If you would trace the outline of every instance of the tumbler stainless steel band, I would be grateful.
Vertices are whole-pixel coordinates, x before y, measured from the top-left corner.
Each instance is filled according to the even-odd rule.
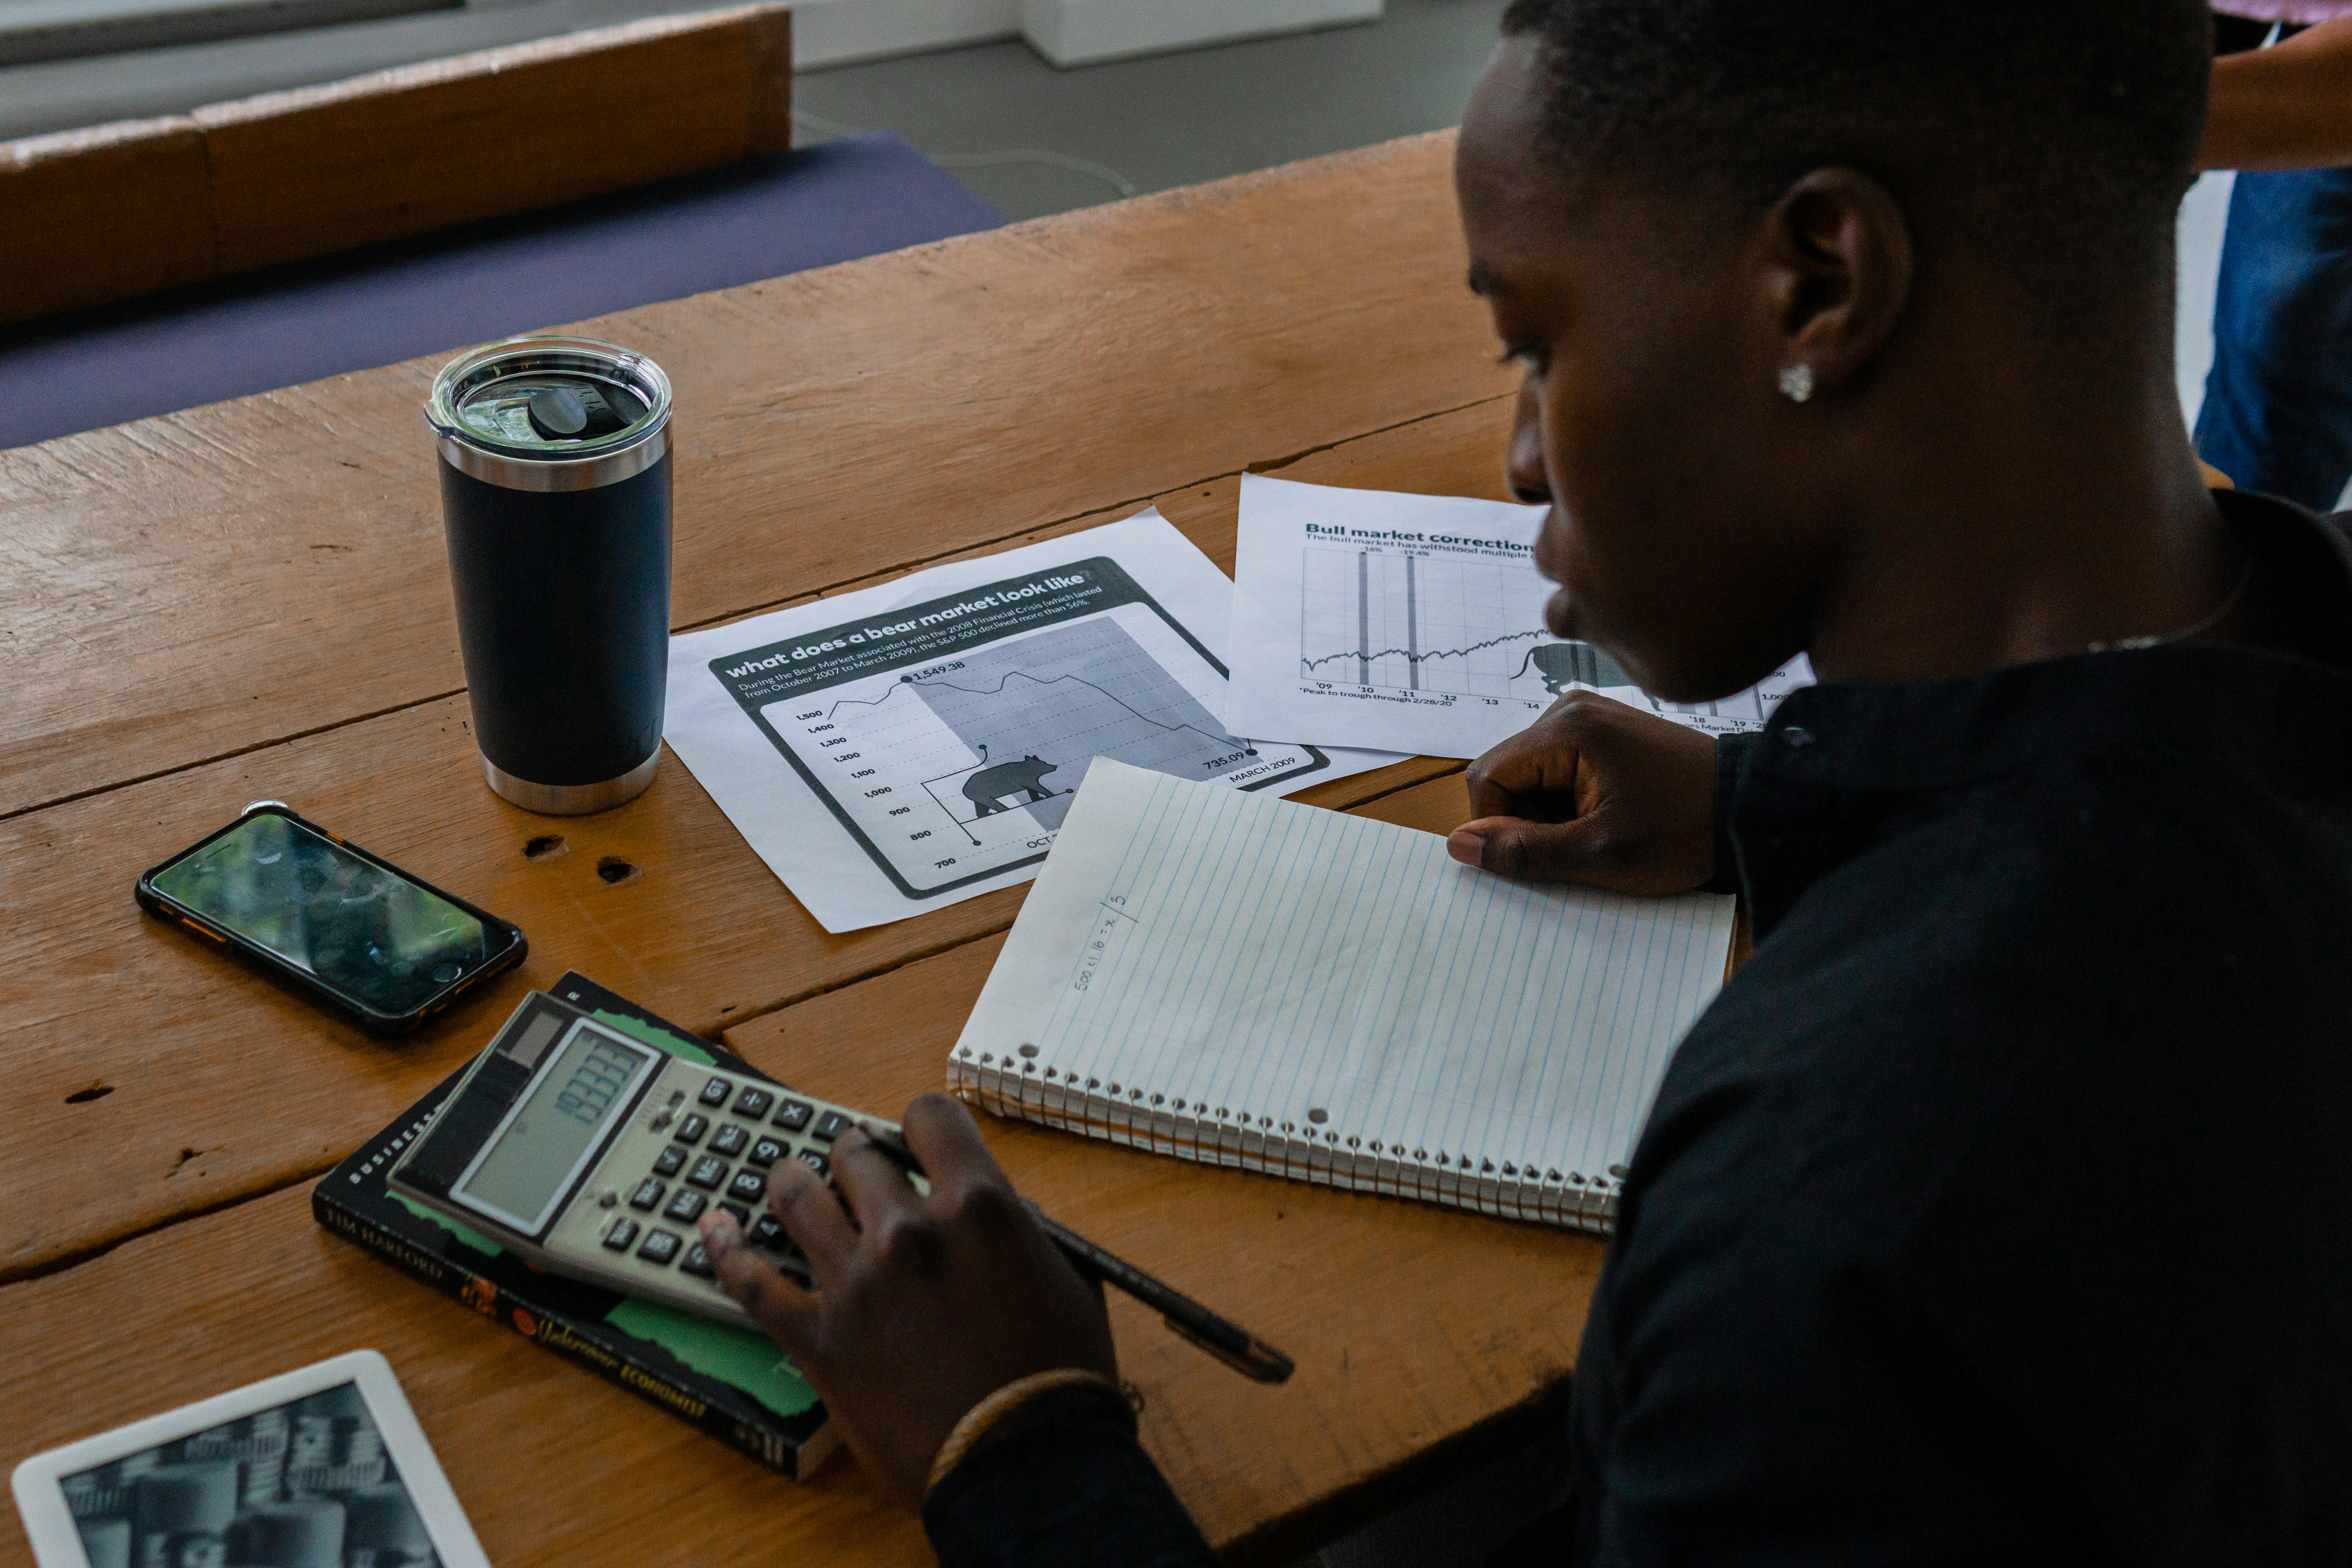
[[[497,767],[486,755],[482,760],[487,779],[492,790],[509,802],[537,814],[553,816],[580,816],[596,813],[625,804],[644,791],[655,777],[661,756],[658,744],[652,755],[623,775],[592,784],[577,785],[551,785],[521,779]]]

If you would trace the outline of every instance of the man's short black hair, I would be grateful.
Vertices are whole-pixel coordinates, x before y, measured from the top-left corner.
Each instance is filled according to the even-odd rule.
[[[1513,0],[1502,22],[1506,36],[1534,36],[1542,50],[1549,135],[1577,165],[1654,173],[1664,185],[1765,208],[1807,169],[1841,164],[1871,173],[1901,195],[1928,180],[1958,190],[1983,220],[2011,228],[2035,287],[2063,286],[2068,272],[2113,282],[2168,262],[2174,214],[2189,181],[2205,111],[2211,49],[2208,0]]]

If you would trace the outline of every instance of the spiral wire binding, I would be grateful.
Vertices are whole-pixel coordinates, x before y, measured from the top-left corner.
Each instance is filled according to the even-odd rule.
[[[1353,1191],[1370,1191],[1606,1236],[1612,1226],[1622,1188],[1622,1166],[1603,1174],[1538,1168],[1535,1163],[1492,1153],[1370,1146],[1336,1127],[1320,1127],[1173,1100],[1146,1088],[1087,1081],[1083,1087],[1034,1058],[1034,1047],[1024,1047],[1022,1060],[963,1047],[950,1058],[949,1089],[993,1114],[1212,1165],[1251,1170]]]

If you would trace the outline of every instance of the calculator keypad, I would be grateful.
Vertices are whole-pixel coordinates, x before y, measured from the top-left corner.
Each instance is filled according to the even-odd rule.
[[[625,1163],[598,1173],[618,1213],[600,1213],[573,1243],[610,1260],[616,1278],[635,1270],[650,1292],[658,1274],[673,1300],[683,1288],[719,1305],[714,1265],[697,1235],[697,1224],[709,1213],[723,1212],[735,1221],[752,1252],[797,1283],[814,1289],[806,1258],[766,1205],[774,1171],[782,1163],[797,1159],[823,1179],[831,1179],[831,1145],[863,1120],[856,1112],[791,1096],[773,1087],[680,1062],[654,1098],[651,1114],[637,1122]]]

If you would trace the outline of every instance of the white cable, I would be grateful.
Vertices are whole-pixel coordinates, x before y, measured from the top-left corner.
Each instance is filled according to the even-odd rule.
[[[1049,151],[1034,149],[1015,149],[968,154],[925,154],[940,166],[950,169],[1031,164],[1056,167],[1102,181],[1124,198],[1139,195],[1139,188],[1122,174],[1102,163]],[[793,110],[793,121],[830,138],[863,134],[862,129],[797,110]]]

